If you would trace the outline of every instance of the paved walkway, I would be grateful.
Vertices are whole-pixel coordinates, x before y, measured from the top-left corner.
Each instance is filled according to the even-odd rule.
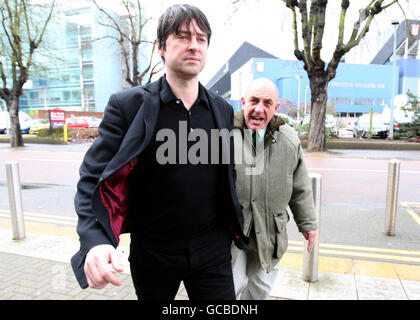
[[[14,241],[10,221],[0,219],[0,300],[136,300],[128,266],[129,237],[123,235],[118,251],[124,263],[125,271],[119,275],[123,285],[118,287],[108,285],[104,290],[80,289],[74,277],[69,262],[70,258],[78,248],[78,241],[74,228],[56,226],[56,225],[26,222],[26,239]],[[319,263],[318,282],[309,283],[302,280],[302,255],[299,251],[297,241],[288,244],[292,248],[282,259],[279,271],[270,299],[317,300],[392,300],[420,300],[420,263],[410,263],[406,264],[332,257],[327,255],[319,255]],[[182,285],[175,299],[179,300],[189,299]],[[407,251],[407,255],[420,260],[420,252]]]

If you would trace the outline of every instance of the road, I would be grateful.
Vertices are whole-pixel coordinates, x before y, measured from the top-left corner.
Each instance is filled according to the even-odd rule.
[[[330,150],[327,154],[304,154],[310,173],[318,173],[322,175],[322,182],[320,240],[325,254],[336,255],[358,255],[362,257],[369,251],[369,258],[390,261],[401,259],[409,263],[420,264],[420,151],[401,151],[397,152],[385,151]],[[0,200],[0,219],[10,219],[5,170],[5,162],[13,160],[18,161],[23,189],[22,193],[25,221],[35,221],[75,227],[76,222],[73,201],[79,175],[78,170],[89,144],[65,146],[52,146],[30,145],[18,150],[9,148],[4,144],[0,144]],[[385,211],[388,165],[389,158],[399,158],[401,163],[396,234],[393,238],[384,235],[385,221]],[[288,225],[289,239],[289,251],[301,251],[302,238],[292,220]],[[394,252],[384,254],[384,250],[394,250]]]

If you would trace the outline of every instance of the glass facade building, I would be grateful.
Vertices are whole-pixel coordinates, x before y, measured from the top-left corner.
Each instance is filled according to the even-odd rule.
[[[121,89],[121,64],[118,52],[118,43],[102,38],[109,30],[98,22],[98,11],[90,4],[79,8],[65,9],[58,7],[53,19],[48,27],[44,42],[47,47],[40,49],[35,53],[35,68],[31,70],[30,77],[24,88],[24,92],[20,99],[20,110],[30,112],[35,110],[50,109],[54,108],[70,111],[103,111],[110,94]]]

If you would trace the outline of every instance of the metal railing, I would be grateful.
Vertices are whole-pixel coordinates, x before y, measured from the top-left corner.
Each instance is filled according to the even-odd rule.
[[[308,242],[305,238],[304,242],[303,265],[303,270],[302,277],[304,281],[309,282],[314,282],[318,281],[318,267],[319,245],[320,227],[321,205],[321,185],[322,177],[320,174],[312,173],[311,172],[310,177],[315,207],[315,211],[316,217],[318,224],[318,229],[312,250],[311,252],[307,252]]]
[[[24,239],[26,237],[25,233],[25,229],[23,211],[21,191],[20,177],[19,172],[19,164],[15,161],[10,161],[5,164],[6,168],[7,184],[8,187],[9,201],[13,233],[13,239],[16,240]]]
[[[388,164],[388,175],[387,188],[386,209],[385,234],[388,236],[395,236],[396,222],[397,211],[398,197],[399,181],[400,171],[400,161],[395,159],[391,159]]]

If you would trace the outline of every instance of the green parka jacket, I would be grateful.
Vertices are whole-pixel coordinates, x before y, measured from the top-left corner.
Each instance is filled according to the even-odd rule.
[[[318,228],[315,212],[311,185],[303,156],[303,151],[296,132],[280,116],[275,114],[267,126],[264,139],[264,144],[257,145],[257,150],[253,147],[250,133],[246,130],[243,109],[235,113],[234,120],[235,166],[237,174],[236,187],[237,195],[243,209],[244,221],[244,232],[248,237],[253,223],[256,237],[261,267],[269,273],[280,260],[287,248],[288,240],[286,225],[289,220],[288,205],[300,232],[314,230]],[[233,248],[232,257],[232,263],[236,259],[237,251]]]

